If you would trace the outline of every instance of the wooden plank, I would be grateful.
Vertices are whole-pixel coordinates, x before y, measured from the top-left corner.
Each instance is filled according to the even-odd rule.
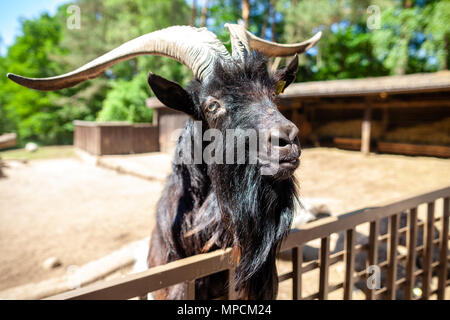
[[[413,291],[415,284],[415,279],[414,275],[416,262],[416,252],[415,247],[417,243],[417,208],[411,208],[410,211],[409,216],[407,244],[407,248],[408,252],[407,256],[406,277],[406,282],[404,294],[406,300],[413,300]]]
[[[398,143],[378,141],[377,144],[377,148],[379,152],[397,154],[416,155],[433,156],[446,157],[446,158],[450,157],[450,147],[446,146],[432,145],[417,144],[403,143]]]
[[[292,231],[287,239],[283,243],[281,247],[282,251],[287,250],[299,245],[315,239],[324,237],[330,234],[335,233],[352,228],[364,223],[384,218],[397,213],[417,206],[423,203],[426,203],[442,197],[449,197],[450,193],[450,186],[429,192],[421,193],[416,196],[401,198],[382,203],[373,207],[359,210],[349,213],[317,220],[304,225]]]
[[[16,145],[17,143],[17,134],[15,133],[5,133],[1,135],[0,136],[0,149],[2,149],[12,147]]]
[[[399,221],[400,215],[396,214],[391,216],[389,220],[390,224],[390,238],[388,250],[388,259],[389,259],[387,279],[387,298],[391,300],[396,300],[396,287],[397,265],[397,258],[398,236]]]
[[[344,287],[344,283],[340,283],[333,285],[329,286],[329,293],[333,292],[334,291],[338,290]]]
[[[319,268],[320,265],[318,260],[313,260],[315,261],[311,261],[304,264],[302,268],[303,273],[305,273],[315,269]]]
[[[448,260],[447,256],[448,252],[448,243],[449,227],[450,207],[449,202],[450,204],[450,198],[448,197],[443,199],[444,203],[443,204],[443,211],[442,228],[440,244],[441,244],[440,249],[440,259],[439,275],[438,290],[437,292],[439,300],[444,300],[445,298],[446,283],[447,279],[448,267]]]
[[[155,126],[148,124],[133,124],[132,129],[132,147],[133,153],[155,152],[159,150],[159,128]]]
[[[362,123],[361,132],[361,152],[366,155],[370,153],[371,128],[371,113],[372,113],[370,105],[368,104],[365,109],[364,111],[364,115]]]
[[[344,300],[351,300],[353,291],[354,280],[353,276],[354,272],[354,264],[355,256],[354,252],[355,240],[355,229],[350,229],[346,231],[346,240],[345,261],[346,267],[345,271],[344,292]]]
[[[303,298],[303,300],[311,300],[318,299],[319,297],[319,293],[316,293],[312,294]]]
[[[184,297],[188,300],[195,300],[195,280],[191,280],[193,281],[187,281],[186,284],[187,286],[186,297]]]
[[[327,300],[328,296],[328,289],[329,265],[330,241],[330,237],[326,236],[321,239],[320,258],[320,268],[319,291],[319,300]]]
[[[337,137],[333,138],[333,143],[336,148],[338,148],[350,150],[361,150],[361,139],[353,138],[348,138]]]
[[[293,279],[293,272],[291,272],[293,271],[282,274],[278,276],[278,282],[282,282],[286,280]]]
[[[434,202],[429,202],[427,208],[427,218],[425,232],[425,245],[423,255],[424,259],[423,278],[423,292],[422,299],[428,300],[430,296],[430,289],[432,277],[432,268],[431,266],[432,262],[433,244],[434,222]]]
[[[302,273],[303,253],[302,246],[300,246],[292,249],[292,257],[293,279],[293,300],[301,300],[302,298]]]
[[[127,299],[147,294],[149,292],[187,281],[192,281],[198,278],[229,269],[234,267],[231,261],[230,249],[226,249],[191,257],[173,262],[163,266],[158,266],[141,273],[130,275],[124,278],[97,284],[49,298],[50,299]],[[329,235],[334,232],[351,229],[360,224],[371,221],[371,232],[369,242],[369,258],[370,264],[377,264],[378,240],[378,219],[389,216],[390,214],[414,207],[421,203],[433,201],[437,198],[444,197],[448,198],[450,194],[450,186],[413,197],[403,198],[393,203],[386,204],[379,207],[356,211],[339,217],[327,218],[303,226],[289,235],[287,241],[283,243],[282,250],[290,249],[317,238],[322,238],[322,246],[320,252],[320,259],[321,277],[320,284],[321,288],[320,297],[325,299],[329,291],[328,282],[328,271],[331,259],[329,255]],[[420,276],[423,271],[414,272],[415,277]],[[435,221],[433,217],[427,221]],[[306,271],[304,266],[301,271]]]
[[[376,220],[370,223],[369,240],[368,265],[373,265],[377,265],[378,263],[378,246],[379,224],[379,220]],[[370,289],[368,285],[366,291],[366,299],[369,300],[374,300],[375,298],[376,288]]]
[[[238,295],[235,289],[235,268],[230,268],[228,271],[228,285],[227,296],[228,300],[236,300],[238,299]]]
[[[75,290],[47,298],[49,300],[65,300],[69,299],[90,300],[94,300],[98,299],[107,300],[128,299],[136,297],[186,281],[192,280],[233,268],[231,256],[231,247],[224,250],[217,250],[213,252],[198,255],[179,260],[160,266],[154,267],[143,272],[127,276],[127,277],[99,283]]]

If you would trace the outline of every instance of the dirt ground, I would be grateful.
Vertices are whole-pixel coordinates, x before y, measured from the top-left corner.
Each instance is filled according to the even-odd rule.
[[[26,163],[7,161],[9,167],[5,171],[7,177],[0,180],[0,290],[34,281],[39,281],[63,274],[69,265],[80,265],[103,256],[131,242],[148,236],[154,224],[153,212],[163,186],[163,181],[151,181],[101,168],[85,163],[75,158],[35,160]],[[371,155],[366,157],[357,152],[323,148],[303,150],[301,166],[297,172],[301,188],[301,196],[327,204],[334,215],[373,205],[385,200],[445,186],[450,184],[450,160],[425,157],[410,157],[391,155]],[[63,266],[49,271],[42,267],[43,260],[53,256],[59,258]],[[168,168],[165,157],[160,157],[147,163],[161,174]],[[285,290],[280,288],[280,298],[289,298]]]
[[[152,182],[89,165],[74,158],[70,159],[44,160],[31,161],[27,164],[8,161],[9,168],[5,170],[7,177],[0,180],[0,290],[32,281],[38,281],[63,274],[70,265],[80,265],[101,257],[108,253],[118,249],[125,244],[148,236],[154,224],[152,215],[163,185],[159,182]],[[62,267],[46,271],[41,265],[48,257],[56,257],[62,261]]]

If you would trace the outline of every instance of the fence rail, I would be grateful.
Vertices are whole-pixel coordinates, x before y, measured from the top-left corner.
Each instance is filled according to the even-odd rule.
[[[291,232],[281,247],[281,252],[291,252],[292,271],[278,276],[280,282],[292,279],[292,299],[327,299],[330,292],[343,288],[343,299],[351,299],[355,282],[368,280],[366,270],[355,270],[355,258],[364,253],[366,266],[377,266],[385,271],[387,281],[378,288],[366,289],[366,299],[396,299],[400,288],[404,299],[417,299],[413,292],[418,278],[422,278],[422,299],[428,299],[436,293],[438,299],[444,299],[446,289],[450,286],[448,265],[449,257],[449,240],[450,186],[448,187],[335,217],[325,218],[305,225]],[[186,299],[195,299],[195,280],[219,272],[228,270],[229,280],[233,279],[235,265],[233,265],[231,257],[231,248],[193,256],[149,269],[141,273],[129,275],[124,278],[96,284],[48,298],[51,299],[127,299],[144,296],[148,293],[180,283],[186,282],[189,289]],[[319,268],[319,290],[305,297],[302,293],[302,274]],[[345,263],[345,278],[343,282],[333,285],[329,284],[329,267],[341,261]],[[306,243],[320,238],[320,247],[317,260],[303,262],[303,249]],[[345,236],[345,244],[342,251],[330,252],[330,237],[333,232]],[[367,243],[357,244],[356,227],[367,222],[370,226]],[[418,218],[418,207],[421,203],[427,205],[426,219],[422,223]],[[231,299],[235,298],[234,282],[230,282],[226,298]],[[400,241],[406,245],[408,254],[400,255],[397,250]],[[387,245],[388,252],[385,259],[381,259],[380,248]],[[442,211],[437,213],[435,202],[442,199]],[[435,226],[440,223],[440,238],[435,237]],[[432,289],[432,279],[437,277],[437,287]],[[399,276],[398,271],[400,266],[405,269],[404,275]],[[419,235],[423,235],[423,241],[419,241]],[[416,262],[420,256],[421,266]],[[406,216],[407,222],[400,221]]]

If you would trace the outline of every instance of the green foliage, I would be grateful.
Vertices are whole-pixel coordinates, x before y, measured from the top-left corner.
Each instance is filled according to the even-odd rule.
[[[50,101],[54,93],[33,91],[19,86],[8,80],[3,76],[0,81],[2,88],[2,110],[8,122],[0,127],[0,132],[16,130],[22,142],[30,140],[37,140],[46,143],[60,143],[64,142],[59,135],[59,129],[55,124],[59,125],[57,111]],[[60,71],[59,67],[49,56],[62,53],[58,46],[61,36],[61,27],[55,17],[44,14],[34,20],[24,20],[22,26],[23,35],[17,37],[15,42],[8,50],[8,54],[3,60],[4,64],[3,71],[27,75],[31,77],[42,77],[53,75]]]
[[[322,59],[320,65],[311,67],[314,74],[310,75],[312,80],[327,80],[340,79],[357,78],[386,75],[388,71],[378,59],[373,54],[373,49],[370,35],[362,30],[362,26],[354,25],[347,27],[341,27],[335,32],[329,33],[326,39],[327,41],[321,47],[321,55]],[[307,72],[304,67],[302,71]]]
[[[146,80],[146,74],[142,72],[130,81],[122,80],[115,80],[112,85],[112,89],[108,91],[106,98],[103,104],[103,108],[98,115],[97,121],[118,121],[141,122],[152,122],[152,110],[146,108],[145,103],[144,103],[149,94],[148,86]]]
[[[151,111],[145,107],[145,99],[151,95],[146,82],[146,74],[150,70],[186,85],[190,75],[189,70],[177,62],[161,57],[141,57],[117,65],[97,79],[83,83],[73,88],[52,92],[41,92],[23,88],[1,76],[0,83],[1,90],[0,101],[0,133],[13,131],[18,133],[20,145],[32,140],[43,144],[71,144],[73,139],[73,120],[124,120],[136,122],[151,121]],[[10,72],[32,77],[46,77],[64,73],[75,69],[127,41],[146,33],[172,25],[175,20],[179,24],[187,24],[190,11],[184,0],[167,1],[163,0],[155,0],[150,4],[144,0],[79,0],[74,2],[81,8],[81,29],[70,29],[65,26],[69,14],[67,10],[68,4],[60,6],[56,14],[52,17],[45,13],[36,19],[22,21],[22,34],[9,49],[5,57],[0,57],[0,72],[5,73]]]
[[[388,0],[368,1],[346,0],[339,1],[325,0],[310,1],[299,0],[295,6],[289,1],[279,2],[278,7],[285,17],[285,27],[284,38],[285,42],[296,42],[309,37],[320,29],[324,33],[316,49],[311,50],[312,54],[301,57],[301,70],[298,78],[302,81],[350,78],[424,72],[431,72],[448,68],[448,43],[450,12],[450,2],[445,0],[413,1],[402,1]],[[380,29],[369,30],[366,25],[370,13],[366,11],[369,5],[376,5],[380,8],[381,20]]]
[[[320,30],[324,33],[317,47],[300,56],[300,67],[297,81],[326,80],[421,72],[429,72],[449,68],[448,44],[450,29],[450,1],[442,0],[295,0],[250,0],[249,30],[265,39],[288,43],[303,41]],[[4,77],[0,77],[0,132],[17,132],[21,143],[33,141],[43,144],[71,144],[73,135],[73,120],[125,121],[138,122],[151,121],[152,112],[145,107],[145,99],[152,94],[147,85],[146,76],[149,70],[185,86],[192,77],[191,72],[183,65],[168,58],[143,56],[117,64],[98,78],[70,88],[54,92],[42,92],[30,90],[19,86]],[[189,24],[192,11],[185,0],[77,0],[72,2],[81,8],[81,30],[66,28],[68,4],[62,5],[54,16],[43,14],[37,18],[21,22],[22,33],[8,49],[7,54],[0,58],[0,73],[12,72],[31,77],[47,77],[71,71],[125,42],[143,34],[173,25]],[[230,50],[229,36],[223,25],[227,22],[235,23],[241,18],[242,0],[209,0],[206,24]],[[378,5],[381,10],[381,24],[379,29],[371,30],[366,26],[369,15],[367,11],[368,5]],[[199,26],[203,7],[199,8],[195,24]]]
[[[450,1],[440,1],[430,4],[429,6],[425,7],[423,13],[426,24],[424,27],[424,31],[426,38],[422,45],[423,48],[428,56],[436,55],[438,63],[438,69],[447,69],[449,65],[449,56],[448,51],[450,32],[450,28],[449,24],[450,18]]]
[[[389,69],[391,74],[401,74],[428,71],[436,71],[436,67],[427,71],[427,60],[418,55],[421,44],[419,37],[423,31],[424,22],[423,9],[418,7],[407,8],[393,7],[384,11],[381,17],[382,28],[373,32],[372,41],[375,49],[374,53],[382,61],[384,66]]]

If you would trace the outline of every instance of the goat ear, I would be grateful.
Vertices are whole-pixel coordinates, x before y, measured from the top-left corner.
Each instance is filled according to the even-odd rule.
[[[166,79],[150,72],[148,76],[148,81],[149,85],[156,96],[163,104],[170,108],[192,115],[194,114],[194,104],[190,95],[190,94],[177,83]]]
[[[296,76],[298,68],[298,58],[297,54],[296,54],[290,63],[284,68],[278,71],[277,72],[277,77],[278,81],[284,81],[283,85],[284,85],[282,90],[283,90],[296,79]]]

